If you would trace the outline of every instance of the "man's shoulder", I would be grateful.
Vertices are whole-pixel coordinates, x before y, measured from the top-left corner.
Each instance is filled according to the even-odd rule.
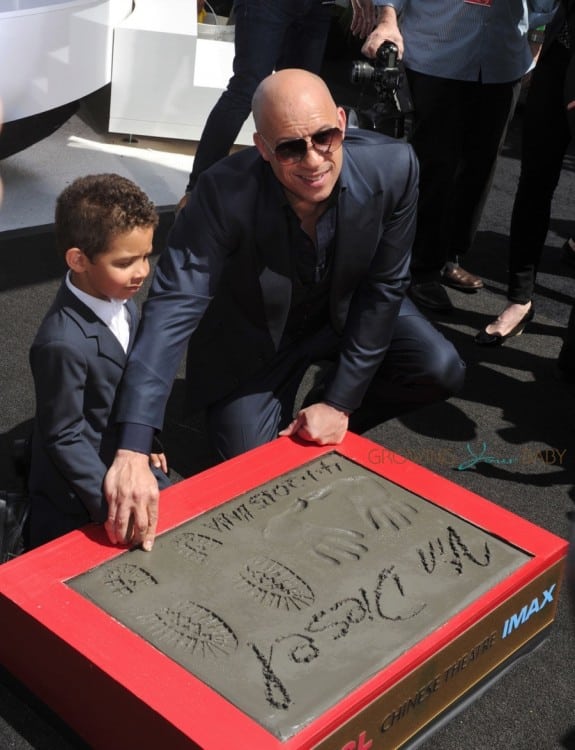
[[[251,176],[257,180],[261,179],[262,169],[264,162],[258,151],[255,147],[246,147],[218,161],[200,175],[199,181],[205,186],[212,184],[219,189],[228,189],[233,190],[237,182],[247,188]]]
[[[358,128],[349,128],[346,132],[344,143],[346,151],[361,154],[370,149],[385,147],[399,152],[410,148],[406,142],[400,139],[395,138],[376,131],[365,130]]]
[[[411,170],[416,162],[415,154],[411,145],[404,141],[378,132],[358,129],[347,130],[344,142],[345,158],[344,164],[347,164],[347,169],[357,168],[364,174],[378,174],[386,177]]]
[[[200,174],[193,191],[188,212],[189,221],[180,225],[179,230],[184,230],[191,222],[195,225],[201,221],[205,225],[213,220],[219,225],[229,228],[233,223],[238,226],[253,225],[252,211],[261,205],[262,198],[271,195],[275,187],[276,179],[268,164],[261,156],[256,148],[246,148],[222,159]],[[171,238],[176,241],[177,231]]]

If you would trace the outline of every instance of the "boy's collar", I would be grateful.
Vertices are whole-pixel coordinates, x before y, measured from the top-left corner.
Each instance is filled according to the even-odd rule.
[[[126,304],[127,300],[109,299],[101,299],[87,293],[75,286],[71,279],[71,271],[69,270],[66,275],[65,280],[66,285],[69,290],[73,294],[99,317],[107,322],[120,309]]]

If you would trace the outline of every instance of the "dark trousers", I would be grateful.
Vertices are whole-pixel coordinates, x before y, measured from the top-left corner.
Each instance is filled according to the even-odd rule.
[[[537,271],[549,226],[552,198],[560,177],[564,156],[571,138],[564,100],[565,77],[570,58],[569,51],[558,42],[554,42],[538,62],[533,74],[526,102],[523,123],[520,177],[513,207],[510,231],[510,256],[508,297],[511,302],[525,304],[532,298]]]
[[[415,118],[411,141],[420,163],[420,190],[417,231],[413,249],[412,269],[414,281],[435,280],[446,261],[461,257],[471,247],[491,182],[497,158],[519,91],[519,82],[489,84],[440,78],[408,70],[407,73],[415,108]]]
[[[362,432],[389,418],[450,396],[459,391],[463,384],[465,367],[452,344],[424,317],[410,300],[405,299],[396,322],[392,342],[384,360],[370,386],[361,406],[350,418],[350,429],[355,432]],[[211,406],[207,412],[208,431],[220,458],[227,459],[275,439],[279,431],[293,419],[294,403],[304,375],[311,364],[320,360],[335,360],[341,340],[331,327],[327,326],[314,334],[281,352],[266,372],[220,402]],[[311,401],[321,401],[321,387]]]
[[[235,53],[232,78],[207,119],[195,156],[188,189],[192,188],[199,174],[217,161],[227,156],[243,124],[250,113],[252,97],[259,83],[275,70],[286,68],[302,68],[318,74],[322,64],[331,18],[331,6],[319,0],[235,0],[234,6],[235,22]]]

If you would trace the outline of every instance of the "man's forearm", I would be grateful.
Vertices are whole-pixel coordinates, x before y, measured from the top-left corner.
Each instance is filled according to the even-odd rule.
[[[397,26],[397,14],[396,10],[393,6],[386,5],[382,6],[376,6],[376,24],[392,24]]]
[[[394,43],[398,48],[399,57],[402,58],[404,49],[403,39],[398,24],[398,13],[395,7],[390,5],[383,5],[375,7],[377,19],[375,28],[371,34],[370,34],[362,48],[362,53],[369,57],[374,58],[381,44],[386,41]]]

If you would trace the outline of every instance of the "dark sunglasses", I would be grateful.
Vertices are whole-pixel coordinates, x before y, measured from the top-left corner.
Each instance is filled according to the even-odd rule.
[[[300,138],[292,140],[284,141],[273,147],[260,135],[269,151],[273,153],[275,157],[280,164],[290,164],[302,161],[306,156],[310,142],[315,151],[321,154],[331,153],[341,147],[344,138],[344,134],[338,127],[333,127],[313,134],[307,138]]]

